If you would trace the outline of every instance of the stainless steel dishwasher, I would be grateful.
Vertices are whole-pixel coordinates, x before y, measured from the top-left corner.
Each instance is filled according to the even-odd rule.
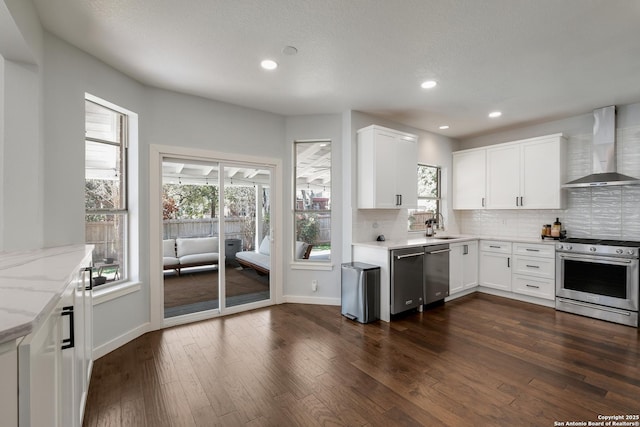
[[[390,313],[394,315],[413,308],[422,309],[423,301],[423,293],[424,251],[422,247],[414,248],[399,249],[391,251],[391,290]]]
[[[438,245],[424,246],[424,304],[428,304],[437,301],[442,300],[449,295],[449,257],[450,249],[448,244],[442,244]]]

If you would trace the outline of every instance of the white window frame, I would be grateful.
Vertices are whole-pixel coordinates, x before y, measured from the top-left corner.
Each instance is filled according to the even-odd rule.
[[[418,205],[420,200],[435,200],[437,208],[434,214],[434,219],[439,222],[443,221],[442,212],[442,167],[440,166],[423,163],[418,163],[416,170],[416,180],[420,179],[419,178],[418,169],[421,167],[426,167],[433,168],[437,169],[437,197],[421,197],[420,194],[417,195]],[[426,226],[423,223],[421,228],[417,229],[409,229],[410,225],[409,222],[407,226],[410,232],[422,233],[426,230]],[[422,212],[418,209],[409,209],[409,216],[416,212]]]
[[[320,212],[328,212],[332,222],[333,220],[333,192],[332,186],[333,180],[332,176],[333,164],[333,142],[329,139],[313,139],[311,140],[293,140],[293,146],[292,179],[293,183],[292,196],[292,248],[290,256],[292,261],[290,266],[294,269],[330,269],[332,260],[331,256],[333,251],[331,251],[328,259],[296,259],[295,252],[297,236],[296,227],[296,217],[298,213],[307,212],[314,212],[316,211],[302,210],[297,209],[297,191],[298,187],[297,180],[298,162],[296,144],[324,143],[330,145],[331,159],[330,174],[331,178],[328,186],[328,190],[331,195],[331,200],[329,210],[320,210]],[[329,232],[331,246],[333,246],[331,237],[333,232]]]
[[[140,247],[139,236],[138,212],[139,202],[137,198],[137,191],[139,180],[137,169],[131,166],[138,163],[138,115],[134,112],[126,109],[89,93],[85,93],[85,101],[92,102],[126,116],[126,125],[122,134],[126,155],[125,163],[126,181],[123,189],[126,199],[124,203],[125,209],[119,209],[120,213],[125,215],[126,228],[124,236],[123,262],[124,266],[120,266],[119,279],[94,288],[93,300],[95,306],[141,289],[141,284],[139,276],[139,259],[130,255],[138,252]],[[85,214],[91,212],[99,212],[85,210]]]

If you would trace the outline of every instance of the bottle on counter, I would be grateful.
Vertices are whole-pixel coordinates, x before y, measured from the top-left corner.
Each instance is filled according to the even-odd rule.
[[[556,218],[556,220],[553,224],[551,228],[551,236],[555,238],[559,238],[561,234],[562,224],[559,220],[559,218]]]

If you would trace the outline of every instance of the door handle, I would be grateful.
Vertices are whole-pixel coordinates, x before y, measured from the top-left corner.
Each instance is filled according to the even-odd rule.
[[[422,252],[418,252],[420,253],[414,253],[399,255],[396,256],[396,259],[400,260],[400,259],[412,257],[418,256],[422,256],[425,254]]]
[[[93,268],[91,267],[87,267],[82,270],[83,272],[83,274],[89,273],[89,283],[85,288],[85,290],[92,290],[93,288],[93,276],[92,278]]]
[[[526,267],[529,268],[534,268],[538,269],[541,267],[537,265],[528,265],[527,263]]]
[[[520,206],[523,207],[523,196],[520,196]]]
[[[66,349],[73,348],[75,344],[74,335],[74,311],[73,313],[74,307],[72,306],[66,306],[62,308],[61,316],[69,316],[69,338],[63,339],[61,348],[62,350]]]
[[[450,249],[441,249],[443,250],[438,250],[430,252],[424,252],[429,255],[433,254],[437,254],[449,252],[452,250]]]
[[[510,257],[507,257],[507,267],[510,268]]]
[[[481,200],[482,207],[485,207],[485,199],[486,198],[482,197],[482,202]]]
[[[465,244],[464,246],[463,244],[463,255],[465,255],[469,254],[469,246]]]
[[[519,206],[518,199],[519,199],[517,195],[515,199],[516,199],[516,207]]]

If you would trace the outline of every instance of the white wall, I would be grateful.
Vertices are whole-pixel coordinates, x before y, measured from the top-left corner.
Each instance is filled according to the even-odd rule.
[[[342,117],[338,115],[291,116],[286,119],[285,156],[286,172],[284,176],[284,211],[285,216],[283,237],[285,242],[293,242],[294,238],[293,205],[294,196],[293,167],[293,142],[297,140],[316,140],[325,139],[331,141],[332,161],[332,187],[331,238],[332,242],[331,253],[331,269],[327,270],[320,267],[312,269],[298,269],[289,267],[292,260],[292,250],[290,244],[285,246],[284,258],[285,266],[284,295],[285,301],[331,304],[340,304],[340,267],[343,257],[341,244],[343,233],[342,229],[343,221],[341,205],[343,184],[342,175]],[[311,286],[312,280],[317,280],[318,284],[317,292],[313,292]]]
[[[511,237],[538,238],[542,224],[552,223],[557,216],[566,228],[569,236],[582,237],[614,238],[640,241],[640,215],[637,210],[640,205],[640,186],[626,186],[622,187],[580,188],[567,190],[567,208],[562,210],[485,210],[457,211],[456,215],[462,233]],[[591,173],[591,148],[593,125],[592,112],[566,119],[533,125],[460,141],[460,147],[465,149],[556,133],[564,133],[567,138],[567,166],[568,181],[582,177]],[[617,107],[617,168],[620,173],[640,178],[640,103]]]
[[[42,204],[43,192],[42,162],[43,157],[42,120],[41,110],[42,96],[41,64],[42,60],[42,34],[37,16],[30,2],[23,2],[16,0],[0,1],[0,59],[1,63],[0,82],[0,124],[0,183],[3,187],[0,191],[0,250],[30,249],[42,246],[43,240]]]
[[[407,230],[408,213],[406,209],[392,210],[369,210],[356,208],[356,133],[358,129],[374,124],[418,135],[418,157],[417,162],[442,167],[442,208],[446,230],[455,233],[458,229],[456,218],[451,209],[450,199],[452,151],[457,150],[458,142],[454,139],[411,127],[360,112],[354,111],[351,116],[351,195],[352,234],[351,239],[356,242],[371,241],[376,239],[377,235],[382,234],[389,240],[406,238],[410,234]]]

